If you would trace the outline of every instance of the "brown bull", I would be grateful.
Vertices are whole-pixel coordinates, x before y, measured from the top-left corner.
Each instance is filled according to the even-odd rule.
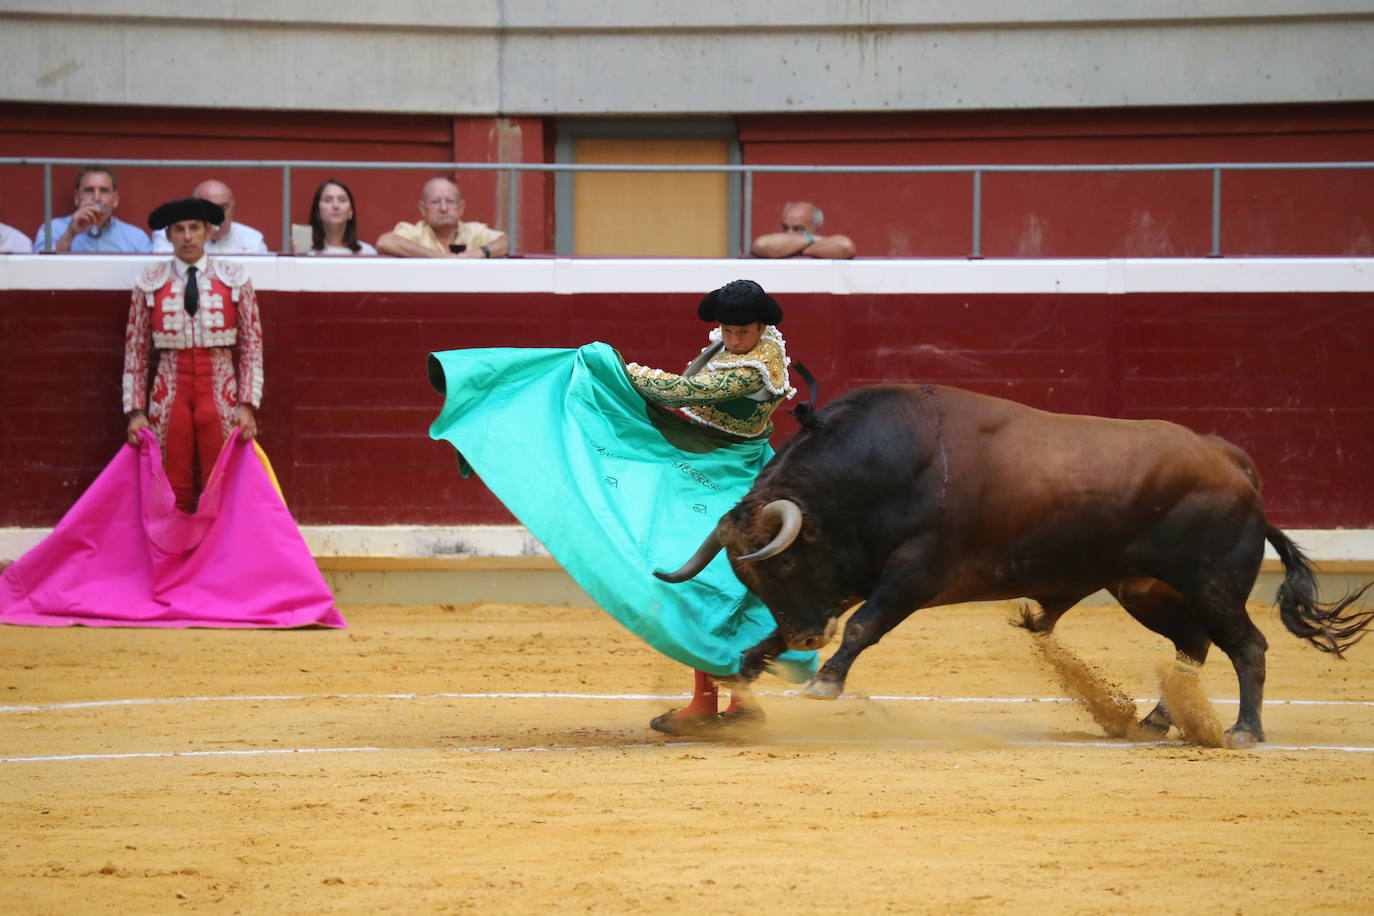
[[[1239,716],[1229,732],[1235,744],[1264,740],[1261,716],[1267,642],[1244,608],[1259,571],[1265,539],[1275,547],[1286,572],[1276,600],[1288,631],[1337,656],[1365,633],[1374,612],[1347,610],[1365,589],[1333,605],[1318,604],[1311,564],[1287,536],[1267,522],[1254,469],[1244,451],[1215,436],[1201,436],[1173,423],[1052,414],[993,397],[941,386],[881,386],[856,390],[828,406],[768,464],[747,496],[729,512],[684,569],[660,577],[676,582],[696,574],[723,546],[739,579],[769,606],[778,625],[774,634],[745,654],[740,675],[750,680],[784,648],[816,650],[830,641],[838,616],[862,599],[845,628],[842,645],[803,689],[811,698],[837,698],[856,656],[919,608],[975,601],[1030,597],[1042,607],[1027,625],[1047,632],[1071,606],[1100,589],[1107,589],[1137,621],[1172,641],[1180,655],[1201,664],[1213,642],[1230,657],[1239,680]],[[1168,712],[1160,703],[1142,724],[1167,730]]]

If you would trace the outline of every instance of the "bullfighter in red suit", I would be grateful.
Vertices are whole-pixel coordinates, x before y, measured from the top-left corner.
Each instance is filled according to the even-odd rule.
[[[165,228],[176,257],[144,269],[134,287],[127,328],[123,382],[123,408],[128,420],[128,440],[137,447],[139,430],[150,426],[163,452],[165,469],[179,509],[193,512],[196,496],[195,468],[197,458],[202,475],[207,474],[235,426],[250,440],[257,435],[255,411],[260,404],[263,382],[261,325],[253,286],[239,265],[206,255],[205,244],[214,228],[224,220],[224,209],[209,201],[191,198],[165,203],[150,214],[148,224],[154,231]],[[156,370],[149,390],[150,368]]]

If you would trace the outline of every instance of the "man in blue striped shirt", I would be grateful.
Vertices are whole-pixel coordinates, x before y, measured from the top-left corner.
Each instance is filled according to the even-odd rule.
[[[78,173],[75,184],[74,202],[77,208],[71,215],[54,219],[35,233],[34,252],[55,251],[62,253],[92,253],[115,252],[147,253],[152,250],[151,238],[144,231],[115,217],[114,213],[119,201],[116,178],[112,170],[104,166],[92,165],[85,167]]]

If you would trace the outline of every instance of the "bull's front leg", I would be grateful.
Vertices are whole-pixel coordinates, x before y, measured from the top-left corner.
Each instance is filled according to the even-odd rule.
[[[741,658],[740,670],[734,677],[720,679],[730,683],[737,678],[739,683],[746,685],[755,681],[771,662],[785,650],[786,646],[779,631],[775,631],[750,649],[745,651]]]
[[[879,641],[890,629],[910,615],[920,604],[903,602],[893,603],[882,600],[882,596],[876,593],[849,618],[840,647],[801,690],[803,696],[815,699],[836,699],[843,694],[846,681],[851,665],[865,649]]]

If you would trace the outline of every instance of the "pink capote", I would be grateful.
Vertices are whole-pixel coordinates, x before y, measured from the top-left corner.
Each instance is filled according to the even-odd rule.
[[[49,626],[100,626],[264,628],[345,627],[345,623],[290,514],[250,443],[234,433],[223,447],[194,514],[177,511],[154,435],[144,428],[139,448],[126,444],[48,536],[0,575],[0,623]]]

